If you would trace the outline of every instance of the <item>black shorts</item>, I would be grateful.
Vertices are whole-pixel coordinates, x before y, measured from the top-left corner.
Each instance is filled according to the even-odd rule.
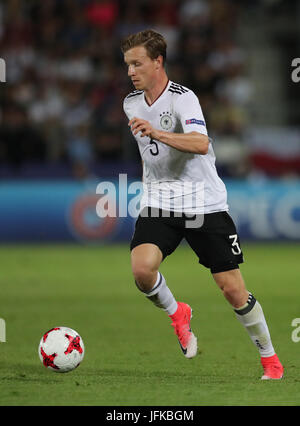
[[[176,217],[172,214],[164,218],[161,210],[155,210],[159,212],[159,217],[147,216],[140,214],[136,222],[134,234],[131,241],[130,250],[141,244],[150,243],[157,245],[160,249],[163,255],[163,260],[175,250],[184,238],[199,258],[199,263],[210,269],[212,273],[222,272],[238,268],[240,263],[243,263],[243,255],[235,225],[229,214],[224,211],[202,215],[203,223],[202,227],[192,228],[186,227],[187,219],[191,220],[191,218],[184,215],[181,217]]]

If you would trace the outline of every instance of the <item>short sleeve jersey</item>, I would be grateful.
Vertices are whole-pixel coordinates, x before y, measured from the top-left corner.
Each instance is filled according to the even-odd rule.
[[[215,157],[211,139],[207,155],[202,155],[180,151],[161,142],[147,137],[141,137],[140,131],[135,137],[143,163],[143,173],[144,193],[141,203],[141,208],[147,206],[160,208],[167,210],[189,213],[209,213],[228,210],[226,187],[218,175],[215,165]],[[188,133],[194,131],[207,135],[207,130],[205,121],[199,101],[193,91],[169,80],[167,86],[157,100],[151,106],[147,103],[143,91],[136,90],[125,97],[123,105],[124,111],[129,120],[136,117],[149,121],[153,128],[174,133]]]

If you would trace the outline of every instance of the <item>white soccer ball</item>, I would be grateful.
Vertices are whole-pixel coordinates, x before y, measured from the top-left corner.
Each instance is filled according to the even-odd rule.
[[[83,342],[81,336],[73,329],[66,327],[54,327],[43,335],[40,341],[38,352],[41,361],[45,367],[53,371],[62,373],[74,370],[83,360],[85,351]]]

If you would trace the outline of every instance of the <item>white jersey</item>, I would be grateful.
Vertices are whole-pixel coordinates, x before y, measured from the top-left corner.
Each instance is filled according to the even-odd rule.
[[[226,188],[223,182],[219,177],[215,165],[215,156],[210,139],[208,153],[204,155],[182,152],[159,141],[144,137],[139,133],[135,136],[143,163],[143,183],[144,191],[141,203],[141,209],[145,206],[156,207],[164,210],[194,214],[199,213],[209,213],[228,210]],[[152,105],[148,105],[143,91],[136,90],[128,95],[124,100],[124,110],[129,120],[135,117],[146,120],[156,129],[177,133],[188,133],[194,131],[207,135],[206,125],[198,98],[192,91],[176,83],[169,81],[162,94]]]

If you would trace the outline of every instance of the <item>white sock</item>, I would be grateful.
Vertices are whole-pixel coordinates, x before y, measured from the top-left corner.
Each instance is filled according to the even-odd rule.
[[[243,324],[249,334],[252,341],[257,347],[262,358],[263,357],[269,357],[275,354],[270,335],[268,327],[266,322],[262,308],[258,301],[254,297],[250,292],[247,303],[239,309],[235,309],[236,316],[239,321]]]
[[[166,284],[165,278],[163,276],[160,272],[158,272],[157,279],[151,291],[147,293],[145,293],[148,299],[152,301],[156,306],[162,309],[168,313],[168,315],[172,315],[176,312],[177,308],[177,303],[172,293]]]

